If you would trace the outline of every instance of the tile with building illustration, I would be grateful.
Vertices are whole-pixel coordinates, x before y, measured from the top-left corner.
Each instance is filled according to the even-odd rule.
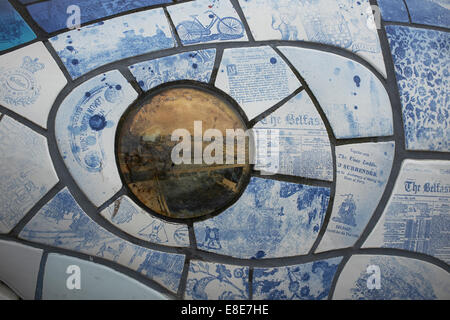
[[[380,12],[383,20],[386,21],[403,22],[408,23],[409,21],[408,12],[406,8],[404,0],[378,0],[377,2],[380,9]]]
[[[21,16],[7,0],[2,0],[0,3],[0,51],[4,50],[20,45],[24,43],[29,42],[36,38],[36,35],[30,27],[24,20]]]
[[[418,24],[422,24],[447,28],[450,28],[450,2],[447,0],[405,0],[408,7],[412,22]]]

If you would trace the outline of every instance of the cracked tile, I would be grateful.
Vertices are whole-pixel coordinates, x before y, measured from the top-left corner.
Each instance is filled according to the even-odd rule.
[[[406,0],[407,5],[411,16],[411,19],[413,23],[450,28],[450,3],[446,0]]]

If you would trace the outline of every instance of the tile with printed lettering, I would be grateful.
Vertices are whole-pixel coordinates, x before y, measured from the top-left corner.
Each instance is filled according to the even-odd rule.
[[[450,77],[450,34],[446,32],[400,26],[385,26],[394,62],[397,81],[402,105],[406,147],[410,150],[421,150],[443,152],[450,152],[450,101],[449,97]]]
[[[317,261],[310,263],[286,267],[268,268],[255,268],[253,274],[253,300],[325,300],[328,298],[331,286],[337,269],[342,258],[339,257],[326,260]]]
[[[366,60],[386,78],[386,72],[375,21],[370,5],[369,0],[317,0],[313,1],[307,0],[243,0],[239,1],[252,33],[256,40],[290,40],[295,41],[299,40],[320,43],[342,48],[356,54]]]
[[[39,270],[43,252],[43,250],[20,244],[16,242],[0,240],[0,262],[0,281],[4,282],[7,286],[23,299],[28,300],[33,300],[35,296]]]
[[[192,260],[190,264],[185,295],[185,299],[192,300],[249,300],[249,267],[241,267],[221,264],[210,263]]]
[[[381,15],[383,20],[386,21],[404,22],[408,23],[409,21],[408,12],[405,6],[404,0],[378,0],[377,2],[380,9]]]
[[[38,134],[27,127],[7,116],[3,116],[0,121],[0,233],[7,233],[11,231],[36,203],[54,187],[59,181],[52,163],[46,138]]]
[[[278,181],[253,177],[244,193],[236,203],[219,215],[206,221],[200,222],[194,224],[196,238],[199,249],[238,258],[250,258],[254,259],[275,258],[307,254],[310,250],[319,233],[328,207],[330,192],[329,188],[307,186],[299,184]]]
[[[337,139],[383,136],[389,136],[393,134],[393,128],[392,111],[389,97],[381,81],[368,69],[359,63],[336,54],[303,48],[285,47],[279,48],[291,62],[305,80],[315,96],[328,119]]]
[[[318,112],[307,93],[303,91],[277,110],[254,126],[257,147],[256,154],[255,170],[260,170],[268,173],[297,176],[321,180],[333,181],[333,168],[331,148],[328,133]],[[270,135],[276,130],[277,138]],[[274,159],[267,155],[277,155]]]
[[[180,254],[174,254],[157,251],[135,245],[124,240],[104,229],[91,219],[79,206],[66,187],[60,192],[39,211],[25,227],[19,235],[21,239],[78,252],[112,261],[129,268],[151,279],[172,291],[177,291],[184,265],[185,256]]]
[[[7,301],[16,300],[20,300],[20,299],[7,285],[0,281],[0,301]]]
[[[106,0],[51,0],[28,5],[27,9],[31,16],[46,32],[51,33],[62,29],[71,28],[75,28],[80,25],[94,20],[139,8],[167,3],[171,3],[171,0],[138,0],[128,1]]]
[[[116,227],[132,236],[142,240],[164,245],[176,247],[189,247],[190,245],[188,229],[187,225],[167,222],[152,216],[152,215],[139,207],[130,198],[123,196],[110,205],[110,206],[100,213],[103,217]]]
[[[168,300],[167,297],[155,290],[121,273],[102,265],[87,261],[63,255],[50,253],[47,259],[43,281],[42,300]],[[71,283],[72,287],[67,286],[68,279],[72,274],[73,280]],[[75,278],[79,274],[79,279]]]
[[[421,253],[433,256],[450,264],[450,239],[449,235],[450,215],[450,161],[414,160],[404,160],[391,196],[382,216],[364,244],[363,248],[393,248]]]
[[[405,0],[408,7],[411,17],[413,23],[450,28],[450,2],[447,0]]]
[[[57,96],[67,82],[66,78],[42,42],[38,42],[4,55],[0,56],[0,104],[5,107],[35,123],[44,128],[47,128],[48,115],[53,104]]]
[[[121,189],[122,185],[116,163],[114,146],[116,130],[119,121],[123,113],[127,108],[137,97],[137,93],[117,69],[107,73],[99,75],[85,82],[76,88],[65,98],[57,112],[55,123],[56,138],[59,150],[68,169],[78,185],[90,200],[98,207],[108,200]]]
[[[450,278],[448,272],[430,263],[423,261],[404,257],[377,255],[354,255],[348,261],[338,279],[333,296],[333,300],[446,300],[450,299]]]
[[[0,51],[8,49],[30,41],[36,38],[36,35],[20,15],[13,7],[8,0],[0,0]]]
[[[396,145],[392,142],[382,142],[378,143],[368,143],[336,146],[337,172],[336,192],[331,217],[324,235],[316,252],[320,252],[353,246],[359,238],[370,220],[383,194],[391,172]]]
[[[50,42],[63,62],[72,78],[77,78],[84,74],[101,66],[115,61],[150,52],[171,48],[175,46],[170,27],[165,15],[163,9],[154,9],[117,17],[60,34],[50,39]]]
[[[277,53],[270,47],[266,46],[262,47],[242,48],[225,49],[217,77],[215,86],[227,93],[239,103],[249,120],[253,119],[291,94],[302,85],[289,67]]]
[[[193,80],[208,83],[214,66],[216,53],[216,49],[208,49],[206,50],[192,51],[143,62],[132,65],[129,69],[135,78],[142,90],[147,91],[155,87],[164,83],[180,80]]]
[[[188,45],[211,42],[244,41],[248,41],[244,26],[232,4],[229,0],[224,0],[220,1],[214,0],[198,0],[175,5],[167,7],[168,11],[183,45]]]

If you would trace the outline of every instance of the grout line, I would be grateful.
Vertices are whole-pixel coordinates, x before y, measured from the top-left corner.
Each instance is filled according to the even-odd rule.
[[[231,3],[237,13],[239,17],[244,26],[245,31],[247,35],[249,42],[255,42],[255,40],[247,21],[247,20],[238,0],[230,0]]]
[[[437,26],[428,25],[415,23],[395,22],[396,21],[385,21],[384,24],[388,26],[402,26],[406,27],[423,29],[430,30],[439,31],[443,32],[450,33],[450,29],[448,28]]]
[[[73,83],[73,80],[66,67],[62,61],[58,54],[51,44],[49,40],[44,40],[43,43],[46,48],[61,71],[64,75],[68,84]]]
[[[409,23],[412,23],[412,20],[409,8],[406,0],[402,0],[404,4],[405,8],[407,12]]]
[[[333,182],[331,181],[322,180],[304,177],[298,176],[281,175],[281,174],[266,175],[260,174],[260,173],[256,171],[252,173],[252,176],[255,177],[263,179],[272,180],[283,182],[293,183],[306,185],[310,186],[323,187],[331,189]]]
[[[43,136],[46,137],[48,136],[48,130],[45,129],[24,117],[14,112],[7,108],[0,105],[0,112],[2,115],[2,119],[5,115],[11,118],[30,129]]]
[[[349,254],[345,256],[344,256],[341,261],[334,275],[333,280],[331,284],[327,300],[333,300],[333,298],[337,283],[343,270],[344,270],[347,263],[351,257],[353,255]]]
[[[214,64],[212,72],[210,78],[209,84],[213,86],[215,84],[220,67],[223,58],[224,50],[225,49],[216,49],[216,55]]]
[[[183,47],[183,45],[177,30],[171,17],[166,7],[164,7],[164,12],[167,20],[171,29],[172,35],[174,38],[176,42],[176,46],[179,47]]]
[[[249,268],[248,286],[248,300],[254,300],[253,296],[254,294],[253,280],[254,278],[254,268],[252,267]]]
[[[44,249],[40,264],[38,274],[36,285],[35,298],[35,300],[42,300],[43,296],[44,282],[45,269],[48,257],[48,252]]]
[[[191,261],[190,257],[186,256],[185,261],[184,267],[180,278],[180,281],[177,293],[177,297],[179,300],[183,300],[185,296],[186,287],[187,285],[187,281],[189,273],[189,269]]]

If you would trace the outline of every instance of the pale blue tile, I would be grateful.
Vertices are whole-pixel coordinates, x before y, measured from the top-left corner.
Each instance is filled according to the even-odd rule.
[[[450,2],[447,0],[406,0],[407,5],[411,16],[411,19],[413,23],[444,27],[446,28],[450,28]]]
[[[382,19],[386,21],[405,22],[409,22],[408,12],[405,6],[404,0],[378,0],[377,2],[380,8]]]
[[[15,9],[13,7],[8,0],[0,0],[0,51],[8,49],[30,41],[36,38],[36,35]]]

